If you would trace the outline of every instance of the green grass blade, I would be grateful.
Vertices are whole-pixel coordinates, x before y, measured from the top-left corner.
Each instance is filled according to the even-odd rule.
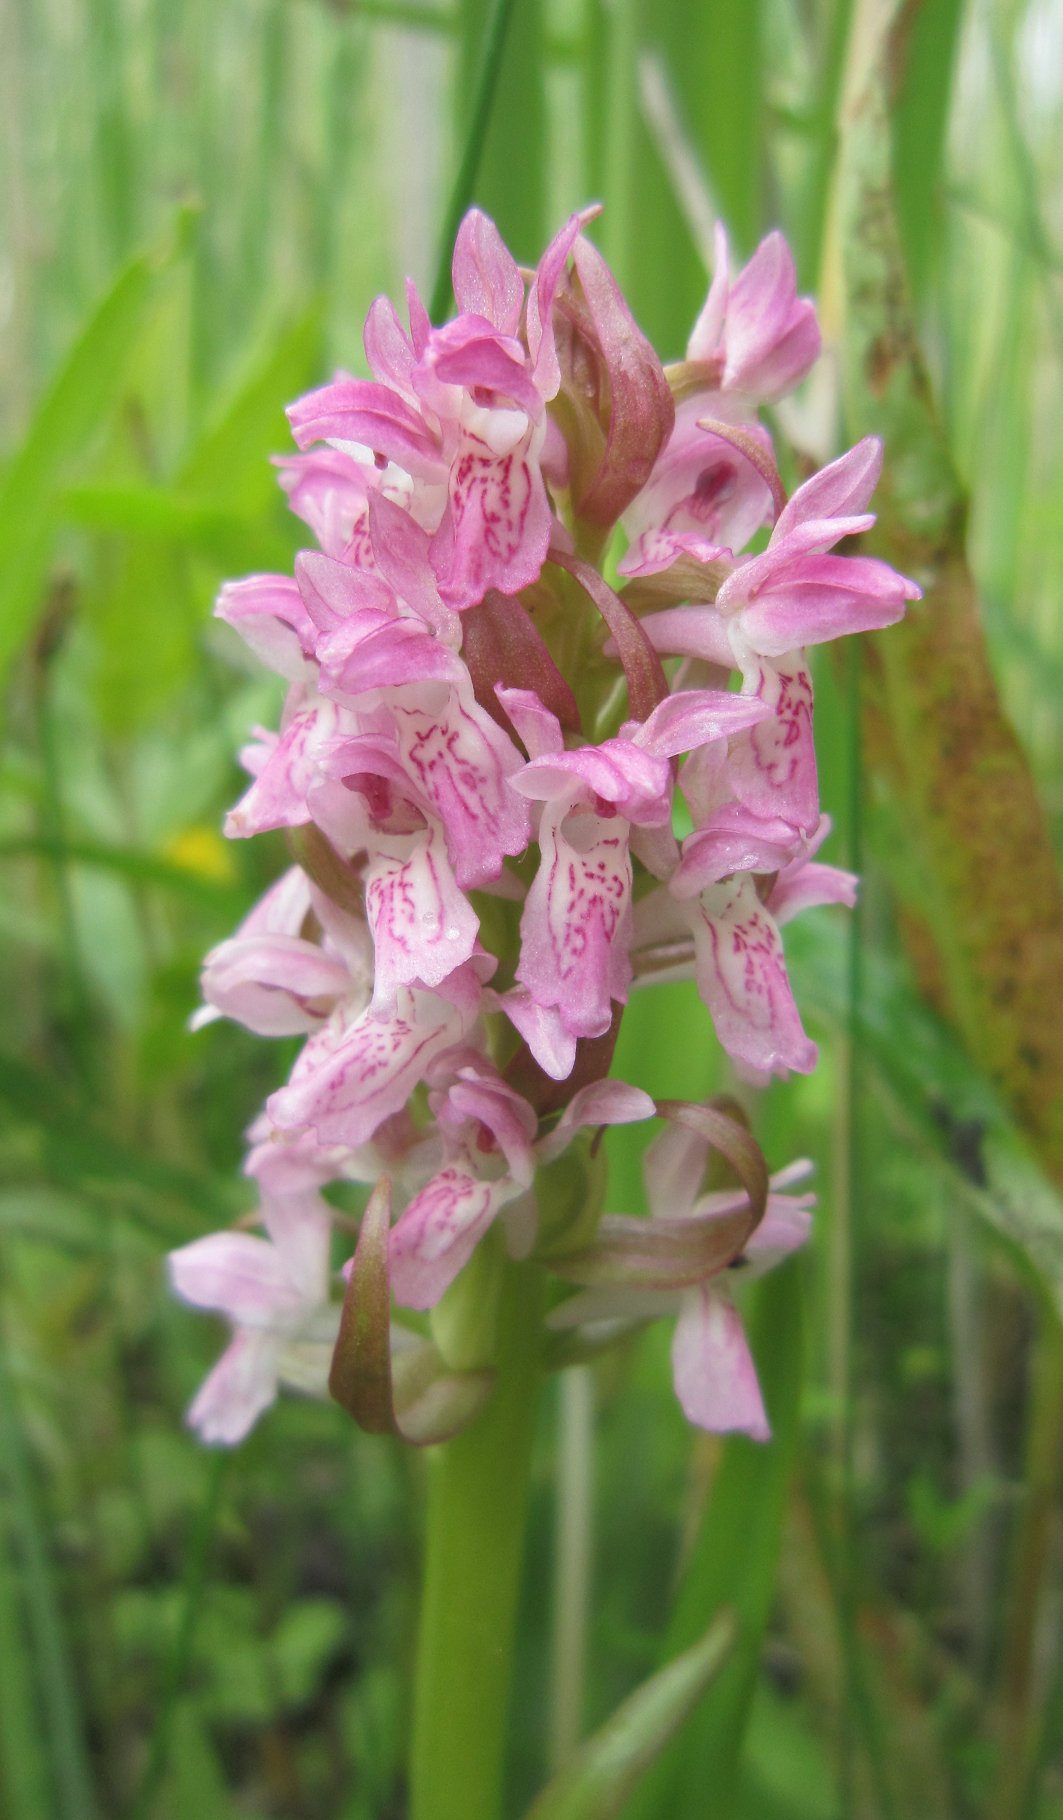
[[[531,262],[538,258],[552,225],[546,222],[547,137],[543,20],[543,0],[519,0],[512,13],[474,186],[475,200],[495,221],[504,239],[519,259]],[[462,48],[459,72],[459,106],[463,107],[475,80],[489,26],[490,0],[464,0]],[[514,156],[514,145],[523,148],[523,155]]]
[[[752,1703],[764,1633],[770,1616],[786,1491],[797,1442],[802,1343],[801,1285],[793,1270],[781,1270],[760,1284],[751,1329],[751,1343],[773,1429],[773,1440],[764,1446],[740,1437],[730,1437],[667,1630],[664,1654],[666,1661],[690,1645],[712,1613],[730,1606],[738,1617],[739,1641],[701,1714],[665,1753],[624,1815],[626,1820],[704,1820],[707,1791],[711,1791],[714,1811],[730,1814],[736,1793],[742,1742]]]
[[[923,299],[943,237],[944,213],[943,154],[957,48],[964,11],[963,0],[934,0],[914,8],[900,86],[892,109],[894,194],[912,290],[917,302]]]
[[[92,1820],[95,1805],[85,1748],[83,1722],[76,1691],[78,1678],[68,1647],[53,1570],[45,1539],[47,1532],[20,1417],[7,1355],[5,1336],[0,1334],[0,1469],[7,1483],[12,1532],[17,1542],[28,1632],[34,1653],[57,1802],[56,1812],[65,1820]]]
[[[626,1799],[660,1751],[683,1727],[723,1668],[735,1642],[734,1614],[723,1610],[716,1615],[704,1637],[667,1664],[631,1694],[597,1732],[583,1744],[570,1763],[547,1786],[527,1814],[526,1820],[615,1820]],[[701,1805],[702,1820],[718,1813],[722,1819],[728,1810],[711,1799],[708,1811]]]
[[[232,1455],[223,1450],[216,1450],[211,1460],[204,1499],[186,1555],[181,1615],[166,1669],[163,1689],[142,1780],[131,1808],[130,1820],[148,1820],[155,1796],[167,1768],[179,1702],[190,1663],[198,1618],[201,1610],[211,1547],[218,1525],[226,1470]]]
[[[486,26],[482,59],[469,111],[469,125],[459,166],[450,195],[441,236],[439,258],[429,309],[430,318],[437,324],[445,317],[452,298],[451,260],[454,241],[461,221],[473,198],[499,83],[508,31],[517,0],[495,0]]]
[[[10,1820],[54,1820],[47,1763],[39,1722],[39,1705],[22,1612],[20,1564],[15,1557],[16,1525],[9,1510],[9,1497],[0,1497],[0,1638],[4,1639],[0,1654],[0,1793],[3,1797],[3,1810]]]
[[[700,150],[722,217],[728,225],[736,250],[747,256],[764,229],[766,120],[765,91],[770,69],[761,0],[711,0],[711,4],[689,10],[674,5],[652,15],[666,37],[669,65],[696,145]]]

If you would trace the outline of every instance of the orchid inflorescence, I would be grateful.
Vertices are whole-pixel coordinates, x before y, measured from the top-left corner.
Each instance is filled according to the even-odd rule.
[[[433,328],[414,285],[407,284],[408,330],[386,298],[372,304],[363,336],[371,380],[340,376],[290,409],[298,453],[278,464],[290,504],[318,539],[289,576],[257,574],[223,588],[217,612],[289,686],[279,733],[257,729],[242,758],[253,782],[226,822],[233,838],[284,828],[296,862],[205,964],[203,1022],[223,1014],[266,1036],[307,1035],[289,1078],[252,1127],[247,1163],[266,1237],[232,1229],[183,1246],[169,1261],[179,1295],[229,1318],[234,1336],[189,1411],[205,1441],[237,1442],[285,1383],[334,1392],[366,1423],[436,1440],[473,1415],[491,1386],[425,1317],[500,1246],[549,1270],[559,1285],[550,1320],[558,1347],[676,1310],[675,1390],[693,1423],[765,1437],[769,1427],[739,1317],[725,1285],[729,1265],[762,1269],[803,1242],[810,1218],[802,1163],[771,1179],[742,1119],[722,1104],[663,1103],[608,1075],[622,1011],[633,986],[692,976],[736,1072],[755,1083],[816,1064],[787,977],[778,929],[807,905],[854,902],[855,878],[813,858],[828,828],[819,808],[807,646],[896,621],[920,590],[880,561],[832,548],[867,527],[882,451],[868,438],[786,496],[760,408],[797,385],[819,354],[819,330],[781,235],[771,234],[735,276],[720,231],[714,279],[681,363],[664,369],[585,229],[595,210],[571,217],[531,273],[518,268],[489,218],[474,209],[460,226],[452,265],[457,318]],[[644,1157],[650,1216],[604,1215],[593,1133],[606,1125],[664,1118]],[[341,1183],[374,1184],[346,1285],[332,1269],[334,1235],[351,1227]],[[714,1151],[735,1185],[705,1187]]]

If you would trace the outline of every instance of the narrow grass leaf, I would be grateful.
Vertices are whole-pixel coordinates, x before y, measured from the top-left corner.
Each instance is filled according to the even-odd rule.
[[[44,1739],[39,1722],[39,1702],[32,1660],[26,1639],[21,1599],[21,1564],[15,1553],[15,1528],[8,1495],[0,1499],[0,1637],[4,1638],[0,1655],[0,1792],[3,1798],[3,1810],[10,1820],[54,1820]]]
[[[549,1783],[528,1812],[525,1820],[613,1820],[665,1745],[681,1730],[726,1662],[735,1642],[736,1626],[732,1613],[720,1611],[703,1637],[660,1670],[628,1697],[604,1725],[582,1745],[568,1765]],[[702,1793],[701,1820],[728,1813],[725,1806],[705,1805]]]
[[[26,1627],[35,1663],[43,1710],[43,1725],[57,1800],[56,1813],[64,1820],[92,1820],[95,1804],[85,1745],[83,1720],[77,1695],[79,1676],[71,1655],[61,1614],[60,1599],[46,1540],[48,1531],[38,1495],[10,1369],[5,1336],[0,1332],[0,1467],[10,1501],[11,1531],[19,1555],[19,1575],[25,1603]]]
[[[739,1623],[738,1642],[701,1714],[664,1754],[625,1814],[625,1820],[704,1820],[706,1791],[710,1791],[721,1815],[731,1814],[736,1791],[742,1743],[752,1704],[765,1630],[770,1616],[786,1492],[797,1441],[802,1343],[800,1283],[792,1270],[786,1268],[757,1285],[756,1307],[750,1324],[752,1348],[772,1426],[772,1442],[760,1445],[740,1436],[727,1439],[705,1517],[677,1596],[664,1645],[665,1660],[688,1647],[711,1613],[733,1608]]]

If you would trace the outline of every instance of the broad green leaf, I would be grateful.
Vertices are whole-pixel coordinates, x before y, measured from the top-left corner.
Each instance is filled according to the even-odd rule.
[[[247,523],[209,497],[198,497],[177,489],[160,486],[115,483],[78,485],[67,488],[62,497],[64,512],[74,522],[89,529],[115,532],[125,535],[168,539],[176,542],[201,544]]]
[[[269,457],[292,449],[291,435],[284,413],[287,405],[322,374],[321,307],[316,304],[276,334],[243,372],[217,415],[189,451],[173,479],[179,496],[211,502],[218,508],[249,514],[268,510],[277,496],[277,481]]]
[[[718,1612],[704,1637],[665,1666],[627,1698],[607,1722],[581,1746],[569,1764],[548,1784],[527,1813],[526,1820],[613,1820],[665,1745],[679,1732],[725,1664],[735,1642],[735,1622],[731,1612]],[[701,1812],[705,1820],[728,1813],[723,1804],[717,1810],[711,1797],[707,1808],[703,1786]]]
[[[133,347],[144,321],[160,276],[181,249],[186,216],[180,218],[177,231],[170,231],[163,242],[129,260],[90,315],[37,408],[25,436],[0,482],[0,677],[32,626],[40,605],[54,534],[59,521],[57,494],[103,418],[118,402],[128,373]]]

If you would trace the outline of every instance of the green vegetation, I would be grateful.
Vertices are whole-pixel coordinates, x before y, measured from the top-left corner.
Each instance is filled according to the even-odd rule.
[[[821,793],[837,824],[829,856],[866,877],[856,918],[818,911],[786,937],[798,996],[823,1052],[819,1072],[749,1101],[769,1161],[815,1156],[820,1203],[811,1255],[760,1287],[749,1326],[778,1437],[772,1449],[690,1435],[671,1396],[666,1335],[656,1331],[593,1364],[594,1471],[581,1473],[570,1442],[580,1406],[552,1393],[535,1439],[506,1812],[693,1820],[1062,1820],[1063,1772],[1059,1554],[1063,1419],[1063,916],[1057,865],[1063,822],[1063,439],[1063,20],[1052,0],[704,0],[439,0],[12,0],[0,18],[0,346],[0,663],[6,698],[0,762],[0,1233],[0,1810],[12,1820],[227,1820],[230,1815],[396,1820],[403,1815],[426,1459],[356,1430],[342,1409],[286,1399],[230,1461],[197,1447],[180,1416],[217,1349],[217,1327],[168,1300],[161,1253],[244,1212],[240,1135],[289,1057],[223,1022],[191,1035],[200,960],[285,862],[281,839],[224,844],[220,819],[241,788],[234,752],[277,700],[209,609],[225,577],[289,564],[301,541],[268,462],[289,444],[282,406],[339,364],[362,370],[358,328],[371,297],[411,274],[431,294],[448,210],[473,192],[527,262],[568,209],[599,195],[597,235],[655,345],[678,358],[704,292],[707,233],[718,209],[744,255],[771,225],[785,229],[834,347],[786,436],[821,459],[872,429],[887,439],[887,474],[874,546],[928,588],[908,625],[817,671]],[[616,1070],[662,1096],[729,1089],[693,992],[670,986],[631,1004]],[[641,1208],[638,1156],[623,1129],[609,1138],[612,1207]],[[556,1548],[557,1500],[593,1540],[590,1584]],[[547,1738],[593,1739],[542,1794]],[[559,1723],[547,1687],[559,1650],[582,1712]],[[677,1733],[636,1789],[651,1730]],[[501,49],[493,88],[482,81],[490,35]]]

